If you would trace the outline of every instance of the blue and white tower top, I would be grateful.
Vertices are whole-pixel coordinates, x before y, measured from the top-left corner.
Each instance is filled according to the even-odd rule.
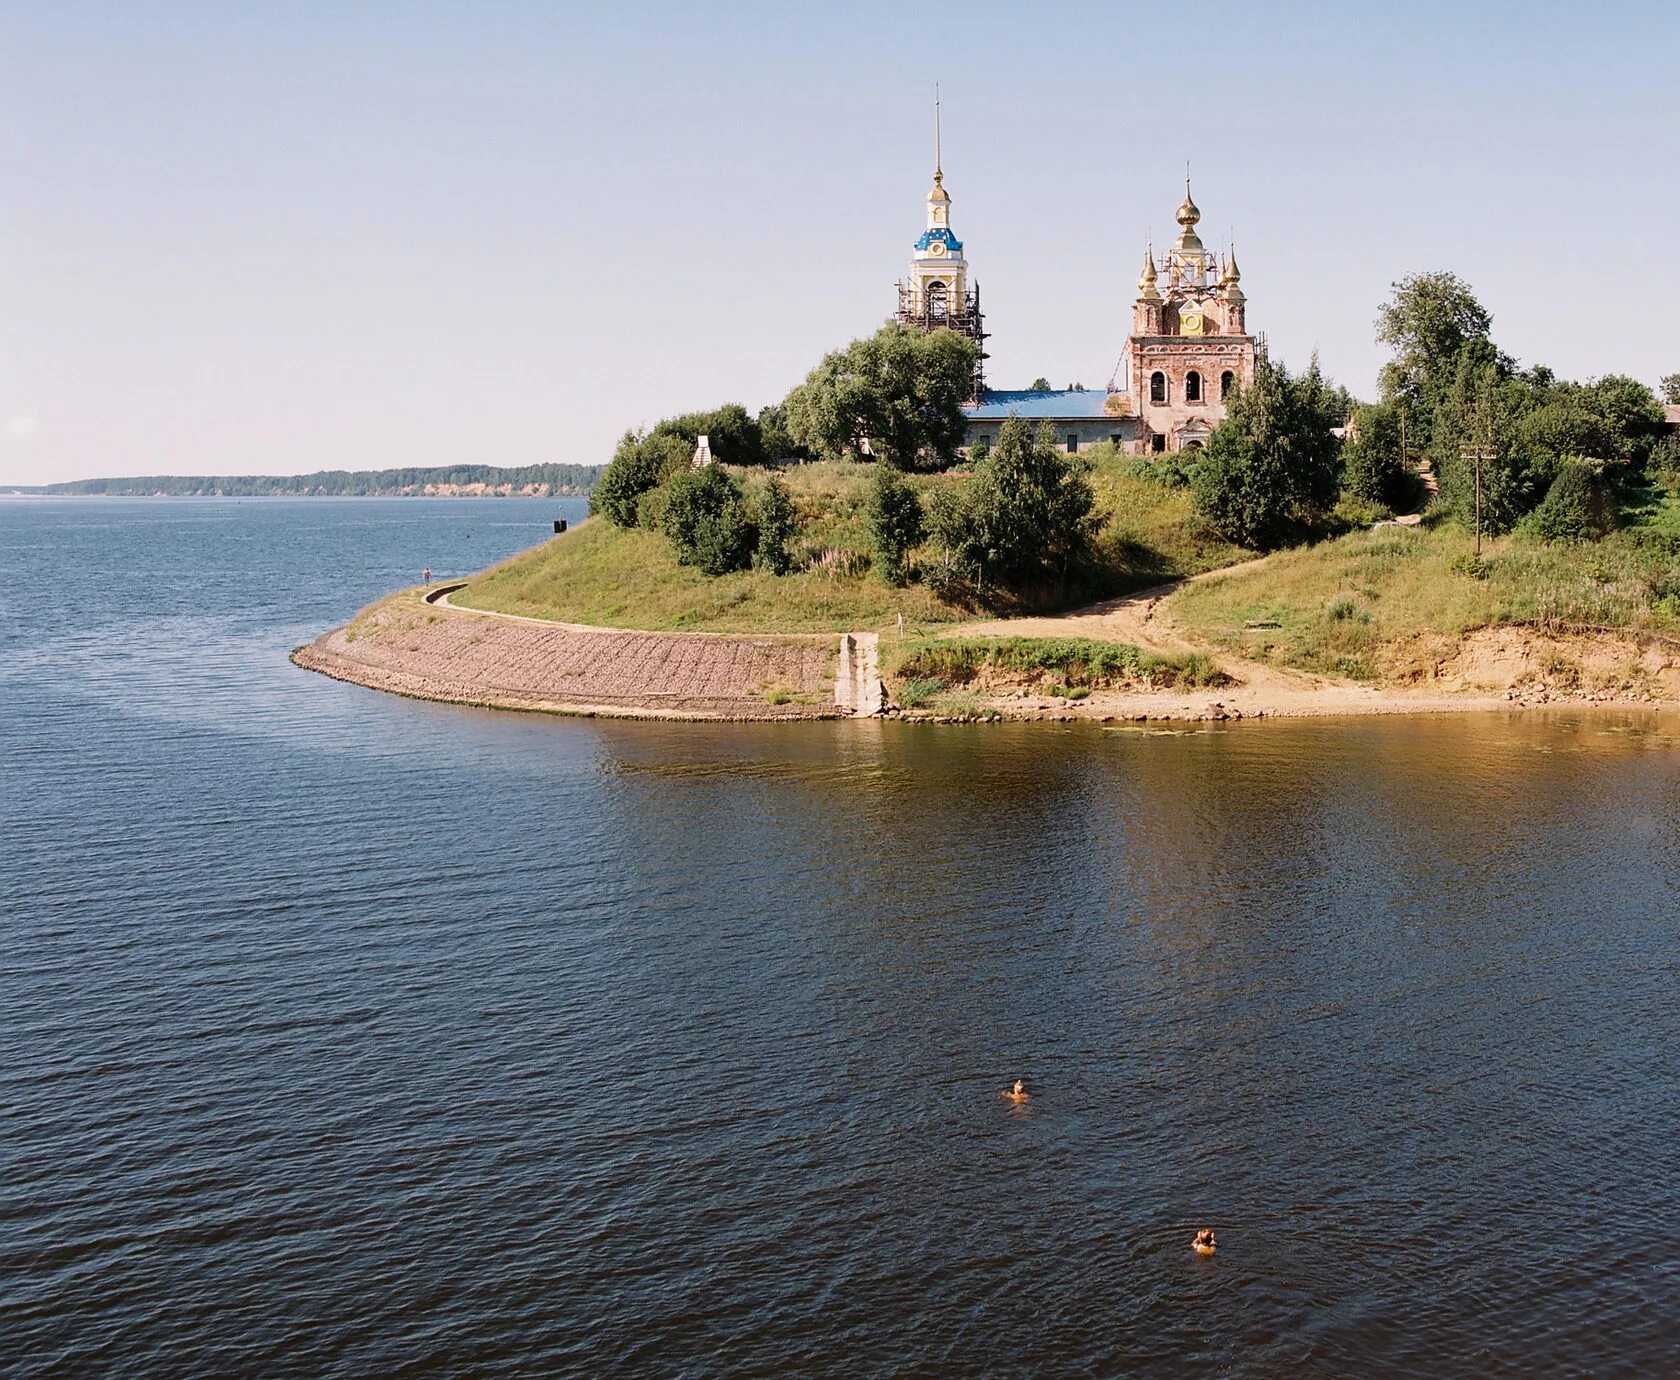
[[[911,265],[910,283],[915,314],[940,318],[959,312],[964,308],[969,286],[962,242],[955,235],[950,226],[951,199],[943,184],[942,157],[942,135],[940,105],[936,95],[936,152],[933,185],[926,198],[926,227],[915,243]]]

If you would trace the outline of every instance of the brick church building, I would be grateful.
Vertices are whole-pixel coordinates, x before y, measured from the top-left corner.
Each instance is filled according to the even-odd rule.
[[[953,328],[973,340],[980,351],[973,398],[966,408],[968,445],[995,443],[998,427],[1011,413],[1046,424],[1066,450],[1107,440],[1138,454],[1200,448],[1225,414],[1225,404],[1235,387],[1252,383],[1265,338],[1248,332],[1246,300],[1234,251],[1219,256],[1207,251],[1195,229],[1201,217],[1186,178],[1185,198],[1174,215],[1181,231],[1158,267],[1152,245],[1146,252],[1131,321],[1133,325],[1107,389],[997,390],[984,386],[985,332],[978,286],[951,224],[951,202],[937,155],[933,187],[927,197],[926,227],[915,245],[908,278],[898,284],[897,322],[920,329]]]

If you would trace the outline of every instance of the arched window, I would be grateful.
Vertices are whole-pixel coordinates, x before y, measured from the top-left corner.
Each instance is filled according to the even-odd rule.
[[[1230,371],[1225,371],[1221,374],[1220,383],[1220,401],[1228,401],[1235,382],[1234,373]]]
[[[945,318],[948,314],[948,286],[942,281],[936,281],[929,284],[926,290],[926,309],[929,316],[935,318]]]
[[[1152,374],[1150,382],[1150,402],[1155,403],[1165,403],[1167,399],[1167,387],[1165,373],[1157,371]]]
[[[1185,381],[1185,400],[1188,404],[1202,401],[1202,380],[1199,373],[1193,370],[1186,374]]]

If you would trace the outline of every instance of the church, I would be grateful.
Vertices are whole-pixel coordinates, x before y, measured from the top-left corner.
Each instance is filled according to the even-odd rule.
[[[1206,249],[1195,228],[1201,218],[1186,177],[1185,196],[1175,215],[1180,232],[1158,267],[1152,244],[1146,250],[1129,334],[1107,389],[989,390],[985,380],[985,330],[978,285],[972,278],[963,245],[951,228],[951,199],[943,184],[942,158],[936,153],[934,184],[927,197],[926,227],[914,247],[908,278],[898,284],[897,322],[923,331],[949,327],[970,338],[978,348],[972,400],[965,408],[968,447],[994,444],[1002,422],[1012,413],[1049,426],[1058,443],[1071,453],[1089,444],[1109,442],[1138,455],[1200,448],[1225,414],[1225,404],[1236,387],[1251,383],[1266,339],[1248,332],[1245,297],[1234,250],[1217,256]]]

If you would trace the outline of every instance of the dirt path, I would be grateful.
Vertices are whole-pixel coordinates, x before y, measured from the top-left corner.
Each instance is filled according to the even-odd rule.
[[[1262,557],[1111,599],[1063,614],[980,621],[952,627],[950,636],[1049,637],[1082,637],[1127,643],[1165,655],[1202,652],[1214,655],[1224,669],[1246,690],[1264,689],[1290,695],[1321,694],[1330,689],[1363,690],[1358,684],[1276,667],[1221,649],[1217,652],[1186,637],[1166,606],[1169,598],[1186,584],[1224,577],[1258,567],[1270,558]]]
[[[1059,615],[986,620],[955,626],[941,636],[1082,637],[1127,643],[1162,654],[1204,653],[1213,657],[1235,683],[1218,689],[1130,689],[1094,691],[1087,700],[1071,703],[1030,694],[996,700],[1007,712],[1058,718],[1212,719],[1433,712],[1511,708],[1504,696],[1390,690],[1337,678],[1282,668],[1224,649],[1215,649],[1189,639],[1172,616],[1168,600],[1186,584],[1222,578],[1260,566],[1270,557],[1262,557],[1122,596]]]

